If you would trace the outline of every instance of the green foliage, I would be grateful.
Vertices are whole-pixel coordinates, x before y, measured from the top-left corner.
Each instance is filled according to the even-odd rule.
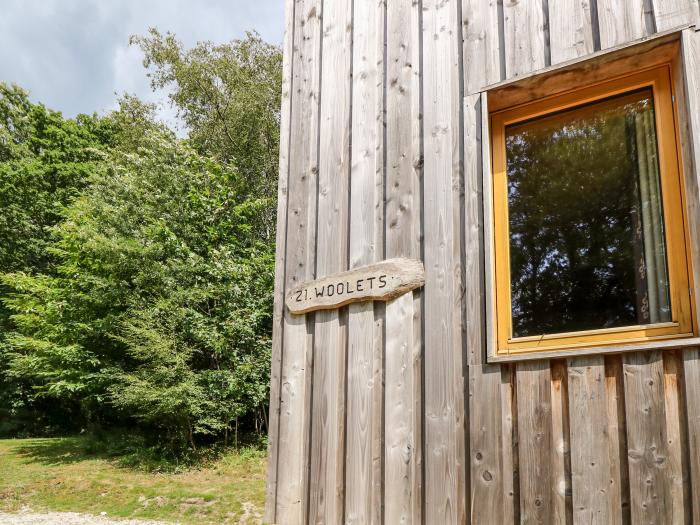
[[[113,334],[126,347],[131,363],[111,390],[113,402],[145,424],[154,425],[171,436],[183,430],[197,434],[218,434],[226,431],[234,419],[256,410],[266,398],[272,283],[273,256],[269,246],[251,241],[249,220],[256,217],[254,203],[236,204],[237,173],[200,158],[193,150],[163,136],[147,136],[138,155],[117,153],[109,177],[97,182],[74,217],[70,245],[85,246],[85,240],[98,238],[99,230],[111,232],[90,247],[88,258],[109,263],[106,268],[89,268],[89,280],[118,274],[123,284],[115,288],[113,295],[132,289],[121,301],[127,309]],[[71,265],[70,272],[82,272],[83,252]]]
[[[88,416],[99,412],[107,400],[119,411],[174,443],[193,442],[195,434],[224,434],[235,419],[256,411],[265,400],[269,346],[273,255],[270,247],[250,238],[250,219],[256,217],[256,202],[236,205],[237,173],[199,155],[168,132],[154,129],[144,131],[137,151],[111,150],[103,171],[94,176],[91,186],[65,210],[65,221],[53,229],[56,240],[51,251],[58,260],[55,276],[8,274],[2,280],[15,291],[6,302],[18,330],[10,336],[10,374],[33,380],[38,393],[55,397],[79,397]]]
[[[169,88],[171,100],[177,108],[189,131],[189,138],[200,153],[212,156],[225,165],[234,163],[246,186],[246,194],[270,197],[275,196],[278,165],[282,54],[279,48],[266,43],[256,33],[249,33],[245,39],[219,45],[208,42],[201,43],[186,51],[173,34],[151,29],[146,37],[132,37],[132,43],[137,44],[145,54],[144,66],[150,69],[149,75],[154,89]]]
[[[27,271],[45,270],[49,257],[46,246],[49,236],[47,228],[60,221],[60,210],[86,186],[89,175],[97,169],[101,161],[98,119],[81,115],[77,120],[65,120],[59,113],[48,110],[42,105],[30,103],[26,92],[15,86],[8,86],[0,81],[0,210],[0,268],[12,271],[20,270]]]
[[[154,107],[129,96],[121,97],[119,110],[102,118],[81,116],[72,121],[31,102],[20,88],[2,86],[0,105],[0,206],[11,211],[0,218],[0,298],[5,312],[0,343],[0,402],[37,410],[52,402],[72,424],[95,432],[114,427],[133,427],[148,448],[180,453],[235,435],[263,427],[268,393],[274,261],[274,202],[278,148],[280,52],[254,35],[225,46],[202,44],[187,52],[171,35],[162,36],[153,29],[148,38],[134,39],[145,51],[147,65],[155,66],[154,86],[172,88],[172,97],[188,127],[189,137],[182,140],[155,119]],[[0,415],[0,432],[17,434],[17,410]],[[1,425],[11,417],[15,428]],[[24,433],[41,433],[24,425]]]
[[[88,185],[90,177],[100,169],[104,156],[100,150],[106,137],[99,120],[94,117],[82,116],[75,120],[64,119],[59,113],[46,109],[43,105],[30,103],[27,92],[18,87],[0,83],[0,211],[0,269],[6,272],[25,272],[29,274],[51,274],[54,261],[50,248],[52,241],[51,227],[62,220],[61,211]],[[13,328],[8,309],[0,302],[0,432],[50,432],[58,419],[67,419],[74,407],[73,403],[49,405],[33,401],[33,385],[19,377],[8,377],[1,372],[8,367],[6,350],[8,343],[6,336]],[[17,281],[0,283],[0,297],[5,296],[9,287],[28,285],[19,275]],[[43,283],[40,278],[34,286],[41,287]]]

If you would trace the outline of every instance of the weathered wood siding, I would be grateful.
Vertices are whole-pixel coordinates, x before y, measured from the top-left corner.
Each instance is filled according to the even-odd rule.
[[[596,523],[700,523],[700,349],[646,351],[500,364],[486,363],[487,319],[493,281],[489,243],[490,187],[482,182],[490,167],[486,86],[700,20],[699,0],[287,0],[278,223],[278,241],[270,420],[270,444],[266,520],[283,525],[307,523],[407,524]],[[292,316],[284,306],[284,293],[300,282],[396,256],[423,260],[427,286],[388,303],[356,303],[338,310]],[[700,184],[700,33],[691,27],[681,35],[681,75],[675,79],[688,209],[693,260],[700,261]],[[700,264],[694,264],[695,280],[700,278]]]

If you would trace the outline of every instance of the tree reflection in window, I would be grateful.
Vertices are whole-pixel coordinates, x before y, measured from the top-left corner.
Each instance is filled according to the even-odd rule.
[[[671,320],[668,276],[652,90],[646,89],[506,127],[506,138],[512,317],[513,336],[518,337],[665,322]]]

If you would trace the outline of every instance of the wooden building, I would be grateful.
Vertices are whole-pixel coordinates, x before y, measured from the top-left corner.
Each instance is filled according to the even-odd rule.
[[[700,11],[698,0],[286,0],[277,263],[266,520],[281,525],[335,523],[409,524],[596,523],[700,523],[700,341],[697,322],[700,257]],[[395,257],[423,261],[425,285],[386,302],[368,301],[296,316],[285,305],[285,295],[301,283]]]

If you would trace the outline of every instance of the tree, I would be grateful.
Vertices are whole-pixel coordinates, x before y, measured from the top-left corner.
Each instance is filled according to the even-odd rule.
[[[8,240],[26,245],[25,265],[6,265],[0,278],[0,299],[5,309],[4,347],[0,352],[0,373],[14,385],[24,385],[23,397],[35,406],[62,405],[71,407],[71,421],[89,429],[130,425],[161,447],[176,450],[222,439],[228,443],[230,430],[243,427],[263,429],[268,393],[274,263],[274,213],[276,197],[281,59],[280,50],[250,33],[244,40],[218,46],[205,42],[186,52],[172,35],[151,30],[148,36],[132,40],[144,50],[154,89],[167,89],[187,127],[188,137],[182,140],[156,120],[154,108],[129,95],[121,98],[119,110],[102,118],[81,116],[72,121],[32,104],[19,92],[11,92],[0,112],[7,123],[0,131],[0,152],[3,170],[20,161],[38,175],[29,178],[13,166],[14,183],[59,181],[48,193],[29,184],[15,221],[26,225],[26,231],[7,227]],[[34,112],[44,127],[28,124],[24,115]],[[16,199],[22,194],[11,188],[7,194]]]
[[[170,98],[187,128],[189,140],[200,153],[214,158],[224,165],[234,164],[245,185],[244,194],[275,199],[278,166],[282,52],[280,48],[266,43],[255,33],[248,33],[245,39],[217,45],[206,41],[186,51],[173,34],[160,32],[152,27],[146,37],[133,36],[131,42],[141,48],[145,55],[144,66],[149,69],[152,86],[155,90],[169,89]]]
[[[47,109],[42,104],[31,104],[27,93],[17,86],[9,86],[0,82],[0,208],[3,212],[0,216],[0,268],[6,270],[43,271],[50,266],[50,256],[45,247],[51,235],[48,228],[59,221],[61,208],[69,203],[88,183],[89,178],[101,161],[100,149],[104,144],[98,118],[82,115],[75,120],[64,119],[61,114]]]
[[[25,272],[31,274],[51,274],[55,260],[48,248],[52,241],[51,228],[61,220],[61,212],[87,185],[92,173],[98,169],[103,158],[101,150],[107,137],[97,118],[83,115],[74,120],[64,119],[61,114],[29,101],[27,91],[0,82],[0,211],[0,270],[7,272]],[[33,398],[31,383],[2,373],[6,367],[7,334],[14,328],[9,311],[0,300],[0,433],[28,426],[33,433],[54,425],[57,421],[67,419],[62,409],[72,409],[71,405],[43,405]],[[7,295],[13,283],[0,284],[0,299]]]
[[[17,330],[8,336],[10,374],[32,382],[39,396],[79,400],[85,422],[94,424],[139,421],[141,432],[155,436],[173,448],[188,442],[194,448],[196,435],[225,436],[236,417],[257,417],[267,395],[274,257],[270,246],[250,236],[264,200],[239,198],[237,193],[244,184],[235,170],[203,157],[166,130],[150,124],[134,135],[133,130],[117,131],[103,168],[94,174],[90,186],[64,212],[65,220],[54,228],[55,241],[50,250],[58,260],[55,276],[16,274],[5,275],[3,281],[15,291],[6,302]],[[116,129],[126,114],[122,111],[109,118]],[[138,146],[128,139],[138,135]]]

